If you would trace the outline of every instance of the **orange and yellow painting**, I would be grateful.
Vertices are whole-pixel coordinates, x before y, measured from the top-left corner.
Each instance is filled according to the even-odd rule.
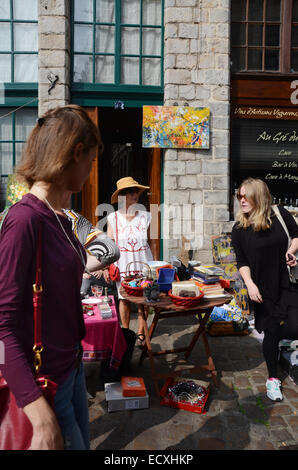
[[[143,148],[150,148],[156,147],[163,148],[180,148],[197,149],[195,148],[205,149],[209,149],[209,131],[210,109],[206,108],[183,106],[148,106],[143,106]]]

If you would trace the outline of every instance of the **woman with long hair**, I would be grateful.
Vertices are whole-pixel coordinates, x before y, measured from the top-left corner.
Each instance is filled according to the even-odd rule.
[[[80,294],[83,271],[89,268],[86,251],[72,231],[72,226],[62,210],[66,192],[80,192],[89,174],[98,149],[102,146],[100,134],[84,109],[74,104],[50,110],[39,119],[28,138],[22,158],[16,172],[30,188],[29,193],[10,208],[3,222],[0,235],[0,339],[5,347],[5,363],[0,367],[19,408],[23,409],[32,425],[33,435],[30,449],[37,450],[73,449],[80,450],[89,449],[89,424],[84,372],[81,361],[80,344],[85,335],[85,329]],[[32,286],[35,282],[38,235],[41,234],[42,309],[42,325],[41,338],[44,349],[41,355],[42,361],[40,373],[49,376],[58,386],[55,398],[55,413],[51,408],[36,382],[33,363],[34,332]],[[98,269],[95,262],[92,269]]]
[[[279,348],[279,341],[284,338],[291,339],[298,339],[298,284],[290,283],[288,267],[294,267],[297,263],[295,255],[298,249],[298,226],[291,214],[282,207],[277,207],[286,225],[291,238],[291,243],[288,247],[288,237],[272,206],[272,198],[268,187],[261,179],[247,178],[240,186],[237,192],[240,208],[237,219],[232,231],[232,241],[236,255],[238,269],[246,285],[249,297],[252,302],[255,319],[255,328],[259,333],[264,332],[263,347],[263,352],[268,371],[268,378],[266,382],[267,396],[272,400],[282,400],[281,383],[277,376],[277,371]]]

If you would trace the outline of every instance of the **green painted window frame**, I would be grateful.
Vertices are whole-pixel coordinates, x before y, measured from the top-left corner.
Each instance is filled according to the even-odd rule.
[[[11,79],[9,84],[13,84],[17,90],[22,89],[22,85],[24,85],[24,82],[15,82],[14,79],[15,75],[14,58],[15,55],[34,55],[38,56],[38,43],[36,51],[14,51],[14,24],[38,24],[38,20],[32,20],[14,19],[13,0],[10,0],[10,18],[4,19],[0,18],[0,28],[2,23],[10,23],[10,29],[11,51],[0,51],[0,55],[11,55]],[[34,88],[35,81],[34,83],[30,83],[31,88]]]
[[[96,105],[109,106],[113,103],[123,100],[131,107],[139,106],[141,102],[155,104],[162,104],[163,100],[164,82],[164,69],[163,65],[164,59],[164,0],[161,0],[161,25],[143,25],[142,23],[136,24],[121,23],[121,0],[115,0],[115,23],[96,22],[96,0],[93,0],[93,22],[74,21],[74,0],[71,3],[71,101],[86,106],[92,106]],[[93,25],[93,52],[77,53],[79,55],[93,55],[93,83],[73,82],[74,70],[74,58],[76,54],[74,51],[74,25],[81,24]],[[95,28],[97,25],[110,26],[115,26],[115,49],[114,53],[95,53]],[[106,84],[94,82],[95,78],[95,56],[115,56],[114,83]],[[121,57],[135,57],[139,58],[139,84],[120,84],[120,63]],[[121,34],[120,29],[123,27],[138,27],[140,36],[139,54],[121,54]],[[142,53],[142,28],[159,28],[161,31],[161,36],[160,55],[148,55]],[[153,58],[160,59],[160,85],[156,86],[146,85],[140,84],[142,81],[142,58]],[[140,0],[140,18],[142,18],[142,0]]]
[[[12,130],[11,135],[11,139],[3,139],[3,141],[0,137],[0,144],[11,144],[12,146],[12,166],[14,170],[14,168],[16,164],[16,144],[23,144],[27,141],[25,140],[16,139],[16,114],[19,110],[20,109],[18,106],[16,109],[5,106],[5,108],[11,109],[7,112],[11,115],[11,128]],[[0,173],[0,184],[5,186],[6,185],[7,177],[10,175],[5,173]],[[22,108],[23,109],[26,107],[32,109],[32,108],[36,108],[36,105],[35,106],[33,101],[30,105],[24,106]],[[38,110],[36,109],[36,117],[38,114]],[[0,205],[3,200],[1,201],[0,199]],[[0,209],[1,211],[1,206]]]

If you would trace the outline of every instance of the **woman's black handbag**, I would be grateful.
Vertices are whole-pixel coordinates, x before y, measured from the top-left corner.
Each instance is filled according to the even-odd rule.
[[[273,210],[274,210],[275,214],[283,227],[287,235],[288,239],[288,248],[291,244],[291,238],[288,231],[287,227],[282,216],[281,215],[279,210],[277,206],[272,206]],[[290,282],[294,284],[298,284],[298,264],[294,267],[288,267],[289,273]]]

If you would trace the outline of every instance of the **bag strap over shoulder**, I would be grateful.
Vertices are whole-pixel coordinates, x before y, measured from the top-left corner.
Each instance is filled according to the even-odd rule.
[[[33,349],[35,357],[34,358],[34,365],[37,376],[42,365],[41,358],[41,354],[43,350],[42,337],[41,339],[42,327],[42,294],[43,290],[42,285],[42,224],[40,223],[39,227],[38,236],[36,258],[36,273],[35,284],[33,284],[33,301],[34,323],[34,344]]]
[[[274,205],[273,204],[272,208],[275,213],[275,214],[280,222],[286,233],[288,238],[288,248],[291,244],[291,237],[290,237],[288,229],[283,218],[280,213],[278,206]]]
[[[116,238],[115,240],[117,247],[118,245],[118,223],[117,210],[115,213],[115,238]]]

